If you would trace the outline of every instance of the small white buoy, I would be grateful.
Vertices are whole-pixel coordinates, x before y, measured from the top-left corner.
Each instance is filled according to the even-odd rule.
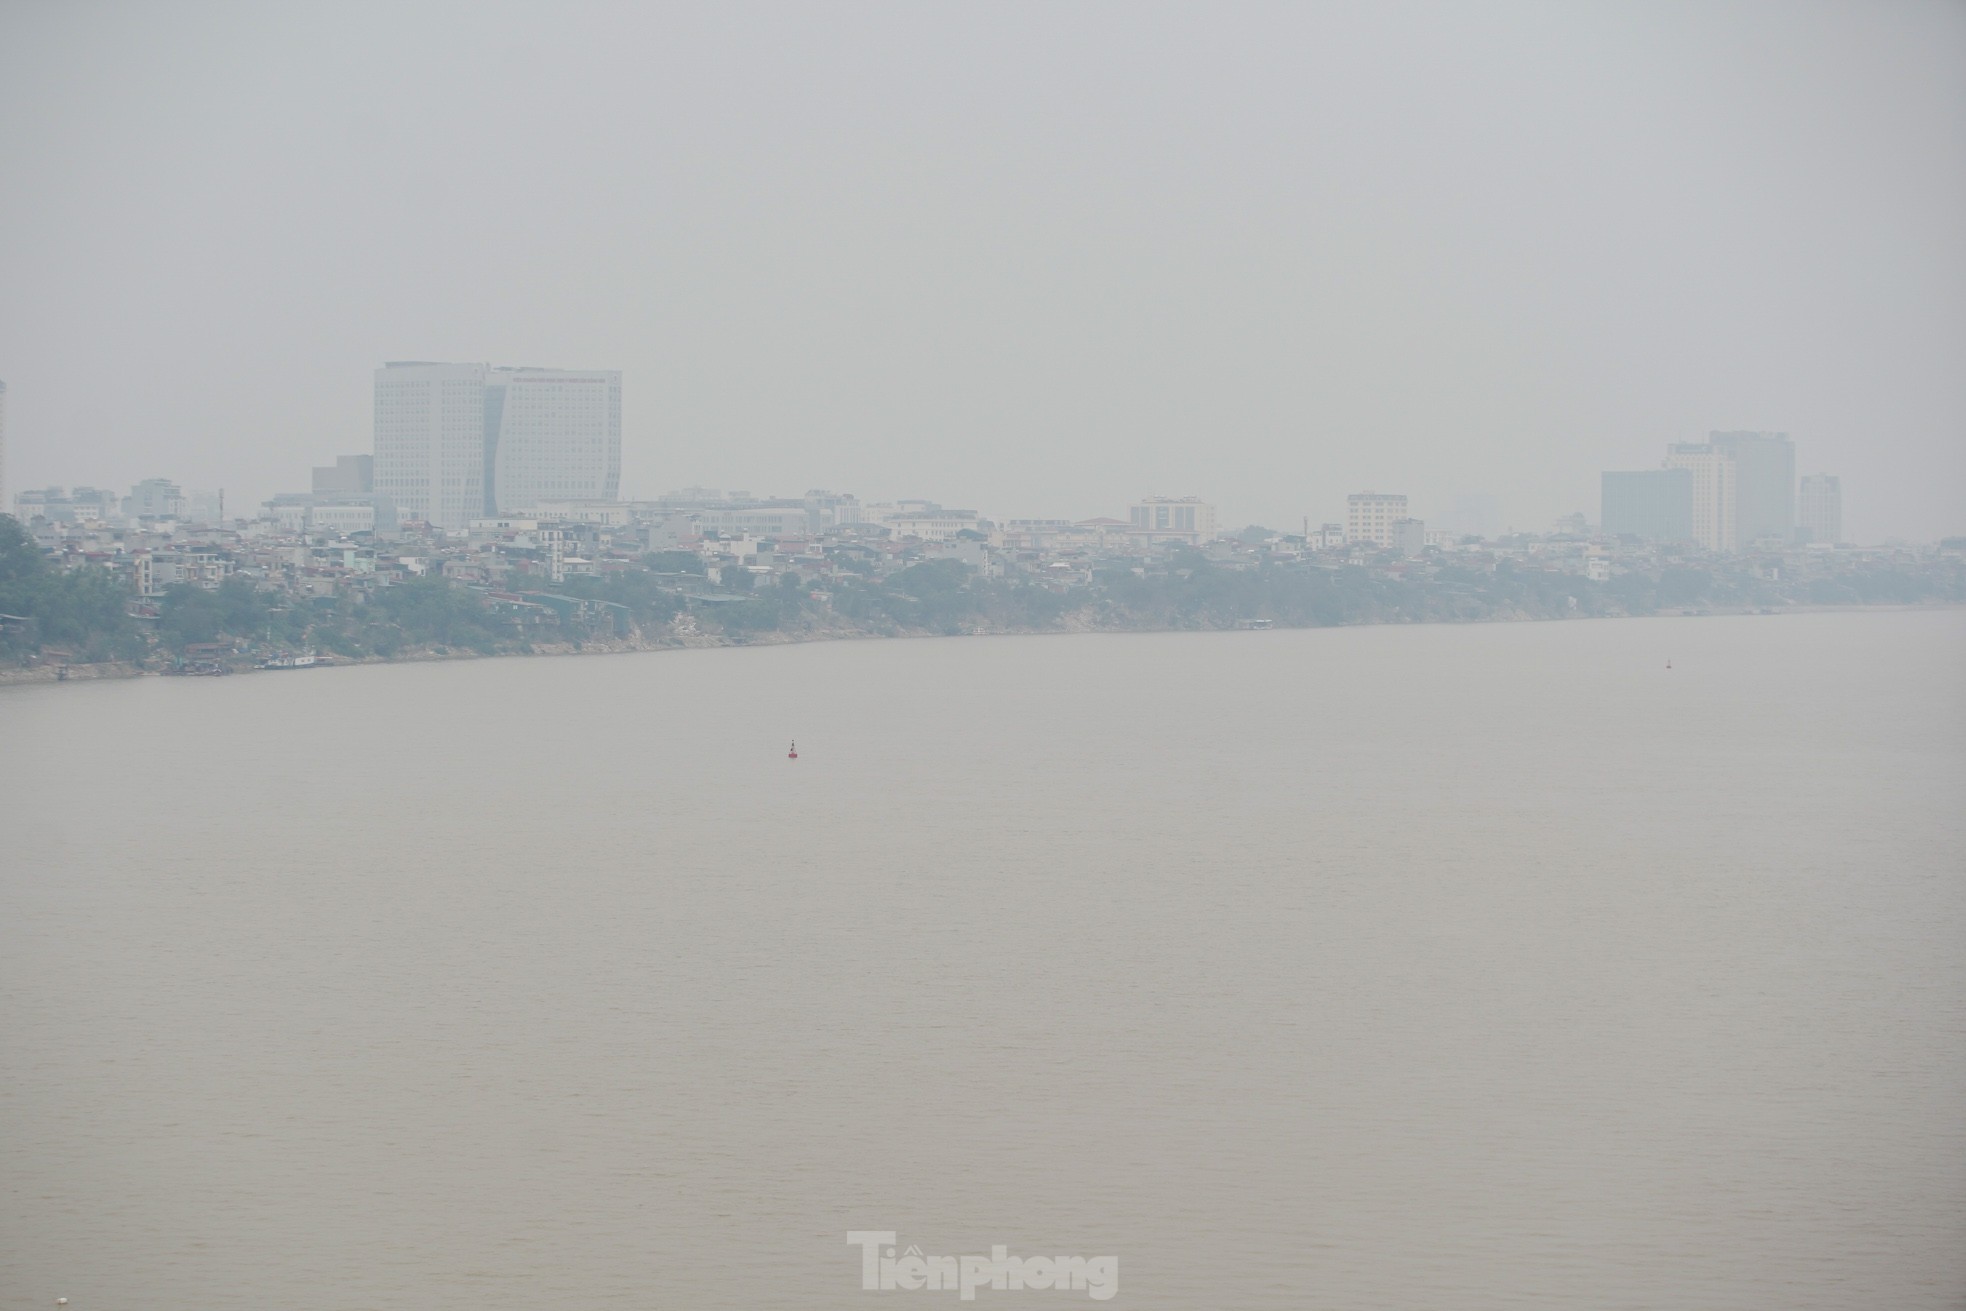
[[[68,1299],[65,1297],[58,1297],[55,1301],[56,1306],[64,1306],[68,1304]]]

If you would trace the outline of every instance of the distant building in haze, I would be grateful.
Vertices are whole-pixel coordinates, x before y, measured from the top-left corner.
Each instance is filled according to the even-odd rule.
[[[1709,551],[1732,552],[1738,549],[1739,541],[1736,511],[1736,466],[1733,457],[1704,443],[1670,445],[1665,463],[1667,468],[1687,471],[1691,479],[1691,538]]]
[[[1808,542],[1834,544],[1843,542],[1841,489],[1839,477],[1825,474],[1807,475],[1801,479],[1798,512],[1800,538]]]
[[[0,381],[0,512],[11,503],[7,494],[6,447],[6,403],[7,397],[5,381]]]
[[[338,537],[366,531],[380,537],[393,537],[399,527],[392,500],[374,491],[374,458],[369,454],[339,456],[333,465],[313,467],[310,491],[278,494],[264,504],[262,517],[278,525],[281,531],[312,536]]]
[[[486,512],[491,424],[486,414],[486,365],[396,362],[375,371],[374,478],[376,490],[392,497],[405,517],[445,527],[463,527]]]
[[[1177,498],[1154,497],[1135,502],[1129,509],[1129,533],[1137,539],[1150,542],[1177,541],[1194,546],[1213,540],[1217,532],[1216,507],[1195,497]]]
[[[1795,457],[1792,440],[1784,432],[1718,431],[1710,433],[1708,445],[1716,452],[1733,458],[1735,469],[1735,523],[1737,544],[1743,548],[1770,540],[1785,546],[1793,539],[1796,509]]]
[[[1763,545],[1786,545],[1795,537],[1796,507],[1793,443],[1785,433],[1746,431],[1714,431],[1706,442],[1669,445],[1665,470],[1682,470],[1690,475],[1690,539],[1711,551],[1730,552]],[[1664,483],[1645,484],[1629,481],[1644,475],[1605,475],[1606,532],[1618,532],[1627,511],[1655,524],[1667,494]],[[1616,517],[1611,509],[1614,492],[1622,508]],[[1622,481],[1615,489],[1614,476]]]
[[[614,501],[620,494],[621,378],[620,372],[521,368],[491,370],[487,388],[487,431],[491,439],[492,483],[486,503],[494,510],[533,505],[550,500]]]
[[[315,494],[367,494],[373,492],[373,455],[357,455],[339,456],[333,466],[317,466],[313,468],[311,490]]]
[[[1408,517],[1408,498],[1402,494],[1381,494],[1369,492],[1349,494],[1347,501],[1346,539],[1348,543],[1365,543],[1384,549],[1394,549],[1398,542],[1397,524]]]
[[[182,518],[191,524],[216,526],[222,524],[224,517],[224,495],[222,489],[214,490],[188,490],[184,493]]]
[[[698,528],[703,533],[721,533],[730,535],[778,538],[803,538],[811,533],[811,515],[805,502],[783,499],[723,507],[707,507],[693,512]],[[964,512],[969,520],[961,526],[975,528],[975,512]]]
[[[110,490],[77,485],[71,491],[58,486],[44,489],[24,490],[15,495],[13,510],[15,517],[25,523],[38,517],[53,523],[115,522],[119,520],[121,500]]]
[[[126,519],[152,518],[159,519],[177,519],[183,517],[186,507],[186,500],[180,486],[166,479],[152,478],[136,484],[123,502],[122,511]]]
[[[1686,467],[1636,471],[1607,471],[1601,475],[1601,530],[1609,536],[1631,536],[1658,542],[1685,542],[1693,540],[1693,471]]]
[[[1429,522],[1459,538],[1468,536],[1491,537],[1498,535],[1503,527],[1499,502],[1494,495],[1478,492],[1463,492],[1454,495],[1450,505],[1443,514],[1429,517]]]
[[[545,500],[615,500],[619,490],[620,436],[620,373],[424,362],[392,362],[375,371],[374,492],[389,498],[405,518],[421,519],[441,528],[459,528],[508,506],[523,507]]]

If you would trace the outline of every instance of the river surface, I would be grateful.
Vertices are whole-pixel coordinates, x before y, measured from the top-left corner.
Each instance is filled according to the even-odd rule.
[[[897,1308],[959,1304],[955,1292],[864,1291],[851,1231],[892,1231],[927,1254],[1116,1257],[1118,1292],[980,1290],[977,1305],[1283,1309],[1961,1308],[1966,1277],[1966,613],[1942,611],[1162,635],[874,641],[583,658],[515,659],[0,689],[0,1308],[137,1309]]]

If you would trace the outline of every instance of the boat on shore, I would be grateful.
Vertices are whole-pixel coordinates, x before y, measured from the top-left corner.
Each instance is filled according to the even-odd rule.
[[[283,652],[267,658],[258,663],[257,668],[264,670],[305,668],[328,663],[328,659],[312,652],[296,653],[287,653]]]

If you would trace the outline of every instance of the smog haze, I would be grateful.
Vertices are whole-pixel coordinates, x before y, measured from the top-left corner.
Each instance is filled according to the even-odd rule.
[[[9,5],[0,10],[0,372],[10,386],[10,487],[161,476],[228,491],[242,511],[341,453],[369,450],[374,367],[392,358],[621,369],[625,495],[695,483],[790,496],[822,485],[868,497],[923,496],[1009,515],[1092,517],[1148,494],[1207,496],[1233,525],[1336,517],[1349,490],[1401,490],[1427,518],[1484,496],[1504,523],[1541,530],[1555,514],[1597,510],[1599,471],[1655,467],[1665,444],[1728,428],[1788,431],[1802,472],[1841,474],[1857,539],[1966,532],[1966,8],[1944,4],[677,6],[430,4]]]

